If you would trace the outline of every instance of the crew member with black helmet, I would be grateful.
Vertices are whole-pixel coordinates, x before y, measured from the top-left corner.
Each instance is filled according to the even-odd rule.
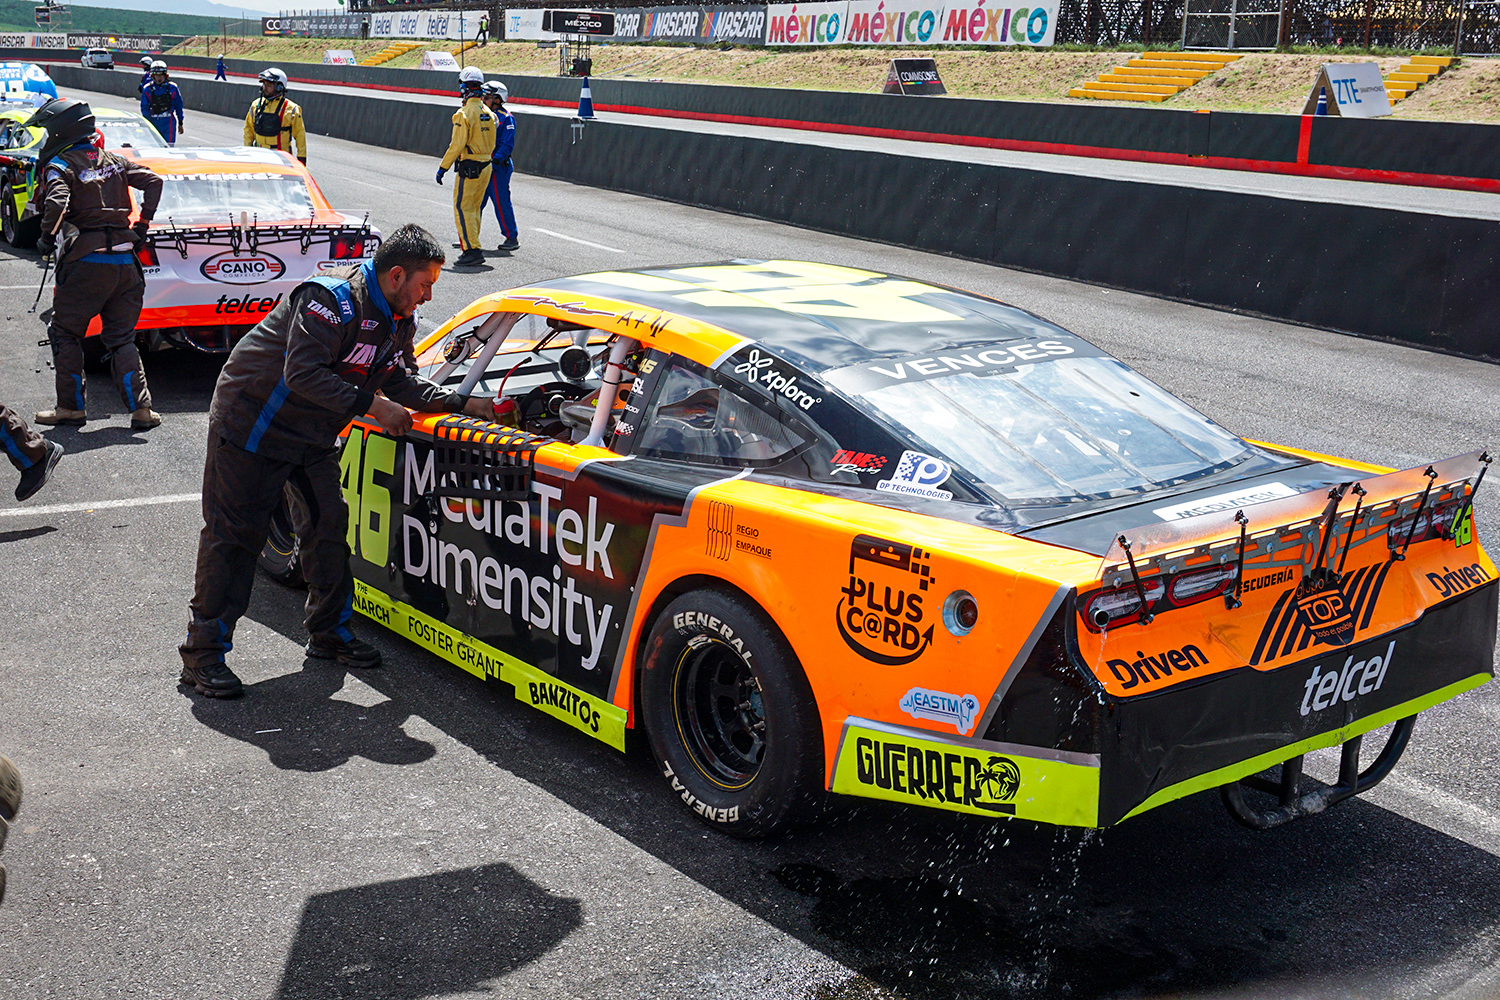
[[[86,420],[83,340],[94,317],[101,318],[100,342],[111,357],[111,373],[136,431],[159,426],[161,418],[151,407],[151,397],[134,333],[143,302],[144,277],[134,249],[145,240],[163,190],[163,179],[142,164],[94,146],[95,118],[88,103],[56,98],[39,109],[24,125],[48,130],[36,163],[44,198],[42,233],[37,247],[57,260],[52,316],[48,331],[54,360],[57,407],[34,415],[40,424],[82,426]],[[141,193],[138,220],[132,225],[130,187]]]
[[[307,160],[305,130],[301,108],[286,98],[288,75],[278,68],[270,67],[259,74],[261,96],[253,102],[246,116],[243,133],[243,145],[293,152],[305,166]]]
[[[481,99],[483,75],[479,68],[470,66],[462,70],[459,76],[459,90],[463,106],[452,115],[452,135],[449,146],[436,173],[436,181],[440,186],[448,169],[453,166],[458,176],[454,186],[454,213],[462,252],[454,266],[473,266],[483,262],[483,251],[480,246],[481,209],[491,170],[490,158],[495,147],[497,122],[494,114],[485,107]]]
[[[491,159],[492,171],[485,193],[484,204],[494,203],[494,210],[504,238],[497,250],[510,251],[519,248],[518,233],[510,192],[510,183],[514,170],[512,159],[516,135],[515,118],[504,105],[509,92],[503,81],[486,81],[482,87],[482,98],[486,106],[497,117],[497,139]]]
[[[184,666],[180,682],[211,698],[241,695],[242,683],[225,662],[238,620],[247,610],[260,552],[287,485],[303,576],[309,587],[306,605],[307,655],[351,668],[378,667],[381,654],[350,631],[354,594],[337,436],[350,419],[364,415],[394,437],[412,429],[410,409],[491,418],[494,400],[466,396],[410,373],[403,363],[418,329],[417,306],[429,300],[446,255],[428,231],[408,223],[387,236],[369,262],[335,268],[298,286],[235,346],[220,375],[212,398],[203,486],[204,526],[200,534],[189,628],[180,650]]]
[[[184,132],[184,108],[182,98],[177,85],[169,80],[167,64],[161,60],[155,60],[150,65],[149,84],[143,88],[141,98],[141,114],[149,119],[169,145],[173,145],[179,133]]]

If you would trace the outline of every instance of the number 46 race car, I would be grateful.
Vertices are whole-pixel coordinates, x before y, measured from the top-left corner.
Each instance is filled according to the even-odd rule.
[[[1396,764],[1419,712],[1489,680],[1497,619],[1496,567],[1473,536],[1472,503],[1490,458],[1476,453],[1401,472],[1237,438],[1093,345],[1035,316],[984,297],[867,271],[790,261],[755,261],[570,277],[490,295],[469,305],[420,346],[427,375],[468,392],[500,393],[496,422],[422,413],[404,439],[359,419],[349,426],[342,460],[360,612],[483,679],[512,686],[518,699],[620,750],[628,727],[641,727],[670,790],[707,823],[738,836],[766,835],[809,813],[829,791],[984,816],[1088,827],[1108,826],[1180,797],[1216,786],[1241,822],[1266,828],[1370,788]],[[282,580],[296,577],[296,539],[280,516],[261,563]],[[1301,778],[1305,753],[1343,746],[1335,785]],[[1382,751],[1362,761],[1361,736],[1394,723]]]

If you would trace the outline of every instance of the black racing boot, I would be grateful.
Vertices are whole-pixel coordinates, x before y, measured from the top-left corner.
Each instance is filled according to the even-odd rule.
[[[497,248],[498,251],[512,251],[519,248],[519,243],[517,238],[511,237],[502,242]]]
[[[320,659],[333,659],[340,666],[350,668],[372,668],[380,666],[382,661],[379,651],[369,644],[355,638],[346,641],[335,635],[316,635],[311,637],[305,648],[306,654],[310,657]]]
[[[223,662],[214,662],[200,667],[196,667],[185,665],[180,678],[180,684],[191,686],[199,693],[208,697],[219,698],[239,697],[243,692],[243,685],[239,678]]]
[[[45,456],[23,472],[15,491],[17,501],[25,501],[41,489],[50,478],[54,469],[64,452],[63,445],[47,440]]]
[[[454,262],[455,267],[477,266],[484,262],[484,254],[482,250],[478,248],[472,248],[463,252]]]

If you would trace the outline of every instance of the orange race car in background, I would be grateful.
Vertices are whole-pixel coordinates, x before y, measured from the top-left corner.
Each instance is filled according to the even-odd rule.
[[[972,294],[863,270],[791,261],[743,262],[588,274],[500,292],[472,303],[421,345],[426,374],[468,392],[500,393],[496,423],[423,413],[403,439],[356,420],[342,450],[358,608],[366,616],[619,750],[627,727],[642,726],[669,789],[708,824],[743,836],[765,835],[794,821],[830,791],[980,815],[1089,827],[1109,826],[1176,798],[1216,786],[1241,822],[1268,827],[1369,788],[1397,763],[1418,712],[1489,680],[1496,634],[1497,570],[1473,534],[1472,503],[1490,459],[1477,452],[1402,472],[1240,439],[1093,345],[1027,312]],[[280,518],[262,563],[282,580],[296,578],[296,541]],[[1301,777],[1305,753],[1342,745],[1342,772],[1332,785]],[[1393,723],[1383,750],[1362,762],[1361,736]]]
[[[138,251],[146,279],[143,308],[137,327],[143,348],[172,346],[224,353],[297,285],[333,266],[360,262],[372,256],[381,236],[366,219],[333,210],[306,167],[287,153],[240,146],[236,148],[116,148],[118,154],[139,161],[165,178],[163,195],[153,221],[150,241]],[[101,327],[97,317],[88,333],[96,335]]]

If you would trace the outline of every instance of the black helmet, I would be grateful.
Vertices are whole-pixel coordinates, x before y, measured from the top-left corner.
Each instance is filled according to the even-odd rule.
[[[92,139],[95,129],[95,118],[89,104],[78,100],[54,98],[43,105],[23,124],[29,128],[44,128],[48,133],[38,155],[37,166],[38,170],[61,150],[83,139]]]

